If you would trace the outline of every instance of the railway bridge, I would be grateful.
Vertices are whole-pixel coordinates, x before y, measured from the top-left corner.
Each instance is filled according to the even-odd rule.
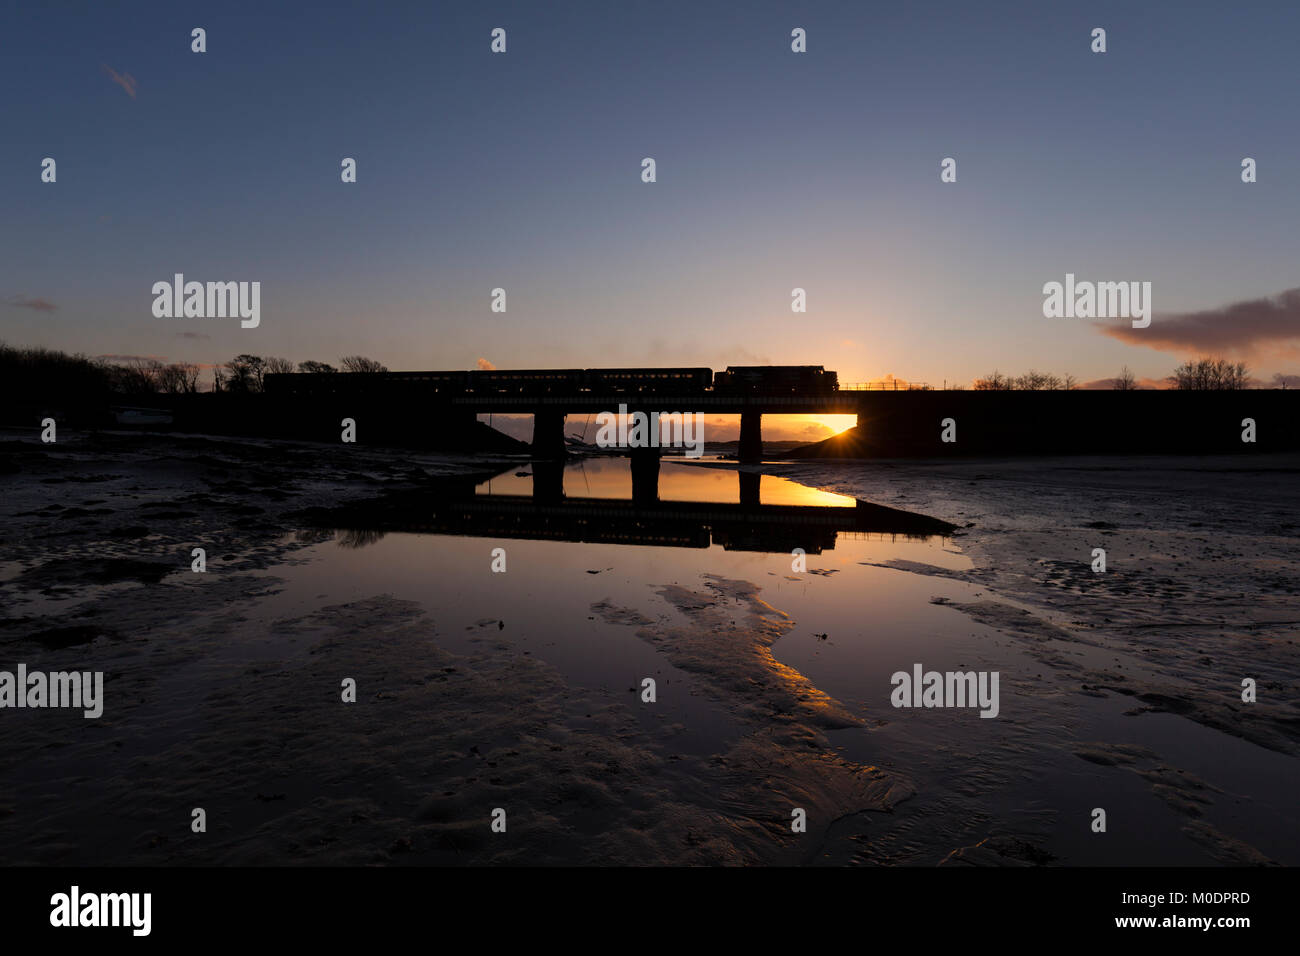
[[[838,375],[819,366],[732,366],[716,373],[704,368],[571,369],[448,371],[381,373],[294,373],[266,376],[266,392],[320,404],[324,400],[398,403],[446,418],[449,428],[472,421],[478,414],[528,414],[534,417],[532,449],[538,458],[563,458],[567,452],[564,429],[566,416],[618,412],[621,405],[631,412],[730,414],[740,416],[739,458],[743,461],[761,461],[763,414],[859,414],[862,392],[839,388]]]

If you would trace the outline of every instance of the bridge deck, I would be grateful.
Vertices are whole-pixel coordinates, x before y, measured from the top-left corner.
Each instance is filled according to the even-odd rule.
[[[862,405],[859,393],[842,394],[828,393],[809,395],[718,395],[714,394],[646,395],[619,395],[577,393],[568,395],[459,395],[450,398],[450,405],[475,411],[529,413],[542,406],[564,412],[586,412],[617,411],[620,405],[626,405],[629,411],[691,412],[706,411],[721,414],[741,414],[748,412],[775,414],[856,414]]]

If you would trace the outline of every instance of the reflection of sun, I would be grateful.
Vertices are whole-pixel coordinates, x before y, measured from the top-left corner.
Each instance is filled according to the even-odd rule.
[[[857,419],[856,415],[832,414],[825,415],[806,416],[806,420],[829,428],[834,434],[838,434],[857,425]]]

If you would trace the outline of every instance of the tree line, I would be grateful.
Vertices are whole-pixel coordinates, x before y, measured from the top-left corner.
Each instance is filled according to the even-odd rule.
[[[245,353],[213,369],[213,390],[219,392],[259,392],[263,390],[265,376],[269,374],[302,373],[336,373],[340,371],[355,373],[371,373],[388,372],[387,368],[377,361],[361,355],[343,356],[338,368],[323,361],[309,360],[295,364],[291,361],[280,357],[263,357]]]
[[[1243,362],[1232,363],[1224,358],[1206,358],[1186,361],[1177,367],[1164,381],[1165,387],[1183,390],[1233,390],[1249,388],[1252,383],[1248,366]],[[1033,370],[1021,376],[1008,376],[996,371],[973,381],[972,388],[976,390],[1050,390],[1079,388],[1074,375],[1067,374],[1062,376]],[[1118,376],[1110,380],[1113,390],[1135,390],[1140,388],[1137,378],[1128,366],[1124,366]],[[1274,377],[1272,386],[1286,388],[1293,378],[1278,372]]]
[[[16,347],[0,342],[0,392],[10,401],[55,397],[78,404],[108,402],[112,395],[182,395],[203,392],[203,366],[188,362],[166,362],[148,357],[114,358],[109,356],[93,357],[40,347]],[[313,360],[296,363],[277,357],[267,358],[245,353],[212,367],[212,392],[261,392],[266,374],[280,372],[387,372],[382,363],[360,355],[344,356],[337,367],[325,362]]]

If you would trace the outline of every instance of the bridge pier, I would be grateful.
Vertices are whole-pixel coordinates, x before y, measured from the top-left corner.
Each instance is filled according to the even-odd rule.
[[[658,499],[657,487],[660,468],[660,450],[656,448],[638,448],[631,451],[630,459],[632,480],[632,498],[634,503],[644,505],[657,503]]]
[[[742,471],[738,472],[740,492],[740,504],[744,507],[760,507],[760,494],[761,474]]]
[[[536,502],[558,502],[564,499],[563,482],[565,468],[561,461],[534,461],[533,468],[532,495]]]
[[[444,418],[443,426],[448,435],[443,438],[443,443],[454,448],[469,448],[473,447],[477,423],[477,415],[471,410],[452,409]]]
[[[564,424],[566,416],[562,411],[538,410],[534,415],[532,454],[536,459],[561,460],[567,457],[567,448],[564,438]]]
[[[738,456],[740,462],[749,463],[761,462],[763,454],[761,432],[761,421],[762,413],[757,411],[747,411],[741,413],[741,420]]]

